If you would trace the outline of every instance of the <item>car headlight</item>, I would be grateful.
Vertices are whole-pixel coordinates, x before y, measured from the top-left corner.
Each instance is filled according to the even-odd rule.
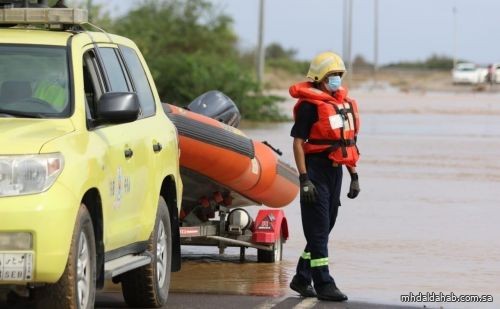
[[[40,193],[51,187],[63,169],[64,165],[64,161],[63,156],[59,153],[53,153],[49,154],[28,155],[10,156],[0,156],[0,197]]]

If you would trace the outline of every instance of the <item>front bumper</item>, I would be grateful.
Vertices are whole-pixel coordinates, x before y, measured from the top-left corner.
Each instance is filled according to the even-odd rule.
[[[452,79],[454,83],[463,84],[477,84],[479,81],[477,76],[454,76]]]
[[[48,191],[38,194],[0,198],[0,232],[4,233],[15,232],[28,232],[32,234],[32,241],[33,247],[31,251],[33,260],[31,280],[13,280],[4,278],[0,280],[0,284],[22,284],[27,282],[38,283],[54,283],[61,277],[66,265],[78,208],[81,201],[65,187],[56,182]],[[7,254],[14,252],[0,247],[0,253]]]

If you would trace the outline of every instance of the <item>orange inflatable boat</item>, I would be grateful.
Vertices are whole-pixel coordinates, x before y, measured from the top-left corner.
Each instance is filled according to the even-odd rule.
[[[298,192],[298,175],[296,170],[278,158],[279,151],[267,143],[252,140],[241,131],[236,128],[240,120],[239,112],[233,102],[221,92],[213,91],[200,96],[185,109],[164,103],[165,112],[177,128],[180,141],[180,158],[181,172],[184,185],[183,207],[198,204],[205,199],[213,198],[219,203],[231,208],[240,206],[257,205],[264,205],[275,208],[286,206],[295,198]]]
[[[227,247],[240,247],[240,259],[244,260],[246,247],[257,248],[257,262],[275,262],[281,260],[283,243],[288,239],[288,224],[282,208],[292,202],[298,192],[298,176],[296,170],[279,159],[280,152],[267,143],[253,140],[236,128],[239,124],[240,114],[234,102],[222,93],[217,91],[211,91],[200,96],[184,109],[168,104],[163,105],[166,114],[175,125],[178,131],[180,152],[180,170],[184,188],[179,220],[180,225],[179,234],[181,244],[192,246],[217,246],[221,255]],[[259,209],[255,221],[245,209],[239,207],[252,205],[266,205],[273,209]]]

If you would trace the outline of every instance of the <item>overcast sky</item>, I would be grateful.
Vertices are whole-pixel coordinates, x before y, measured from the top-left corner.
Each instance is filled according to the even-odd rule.
[[[456,18],[457,24],[457,57],[481,64],[500,62],[500,0],[379,0],[379,63],[384,64],[405,60],[423,60],[433,54],[446,55],[452,57],[454,52],[454,23],[453,6],[457,8]],[[265,0],[265,45],[276,41],[286,48],[292,48],[298,50],[298,58],[308,60],[317,53],[326,50],[332,50],[342,54],[343,0]],[[218,8],[234,19],[234,28],[239,37],[242,48],[252,48],[256,46],[258,25],[258,10],[259,0],[209,0]],[[352,0],[353,4],[353,26],[352,55],[360,54],[372,62],[374,53],[374,0]],[[92,0],[96,3],[102,3],[116,15],[122,14],[139,2],[135,0]]]

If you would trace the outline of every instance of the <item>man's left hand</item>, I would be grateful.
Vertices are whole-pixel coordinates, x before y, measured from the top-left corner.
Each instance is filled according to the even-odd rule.
[[[351,176],[351,181],[349,190],[348,195],[347,193],[348,198],[353,199],[357,197],[360,191],[360,189],[358,175],[357,173],[352,173]]]

